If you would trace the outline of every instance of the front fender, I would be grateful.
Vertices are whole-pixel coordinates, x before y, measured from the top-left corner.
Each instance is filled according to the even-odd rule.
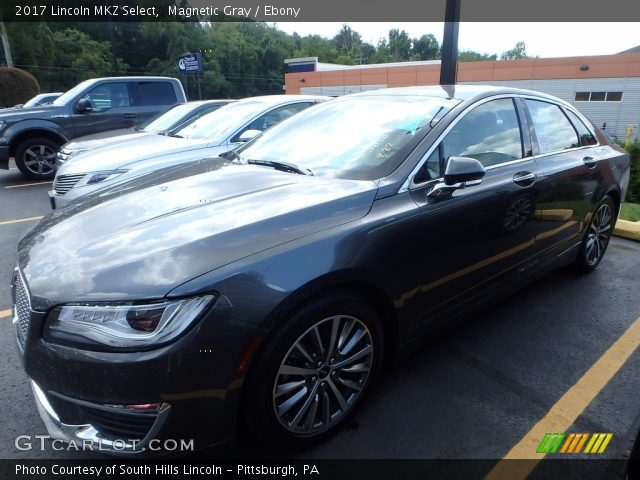
[[[26,119],[18,122],[7,127],[0,139],[0,145],[11,145],[15,138],[22,133],[32,130],[37,130],[49,132],[59,137],[65,143],[69,141],[69,137],[60,126],[51,120],[37,119]]]

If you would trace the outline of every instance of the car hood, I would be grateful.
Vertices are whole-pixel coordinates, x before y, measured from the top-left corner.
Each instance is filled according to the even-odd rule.
[[[116,129],[85,136],[77,138],[63,145],[62,149],[73,150],[86,150],[99,148],[108,144],[116,143],[125,139],[128,140],[150,134],[148,132],[135,130],[133,129]]]
[[[209,144],[206,140],[197,140],[154,134],[150,134],[128,138],[124,138],[115,144],[108,144],[99,149],[79,154],[76,158],[72,158],[59,168],[57,175],[67,175],[130,168],[136,163],[164,156],[204,148]]]
[[[369,211],[377,191],[376,182],[329,179],[286,173],[264,167],[233,164],[219,159],[202,164],[208,172],[195,174],[197,167],[177,168],[165,178],[178,177],[162,183],[158,180],[164,175],[159,173],[103,191],[67,208],[51,213],[20,241],[18,255],[19,266],[31,291],[33,309],[45,309],[59,303],[83,301],[118,301],[160,298],[182,283],[245,257],[304,236],[361,218]],[[148,186],[142,190],[135,187],[146,182]]]

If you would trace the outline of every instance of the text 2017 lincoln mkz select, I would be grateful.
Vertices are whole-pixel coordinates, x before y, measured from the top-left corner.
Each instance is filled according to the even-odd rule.
[[[50,214],[21,240],[13,283],[16,341],[41,415],[52,436],[69,441],[85,439],[129,442],[124,450],[142,449],[151,438],[191,438],[200,446],[220,442],[244,430],[273,445],[303,445],[334,432],[350,417],[375,379],[383,363],[444,324],[520,288],[552,268],[570,263],[583,272],[594,270],[603,256],[629,180],[629,159],[572,106],[553,97],[529,91],[475,86],[388,89],[343,97],[301,112],[231,154],[170,167],[103,189]]]

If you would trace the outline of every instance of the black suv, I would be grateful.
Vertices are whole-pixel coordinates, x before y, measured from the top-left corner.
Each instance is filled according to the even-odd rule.
[[[68,91],[49,105],[22,110],[8,109],[0,111],[0,168],[8,169],[9,157],[14,157],[18,168],[26,177],[37,180],[54,178],[56,155],[59,147],[73,138],[109,130],[131,127],[162,111],[187,100],[182,84],[177,79],[165,77],[110,77],[86,80]]]

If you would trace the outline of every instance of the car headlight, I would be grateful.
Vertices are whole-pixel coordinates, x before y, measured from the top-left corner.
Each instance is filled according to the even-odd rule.
[[[105,347],[113,349],[143,349],[156,347],[173,340],[188,328],[215,300],[214,294],[205,296],[140,305],[76,304],[67,304],[54,309],[48,314],[43,337],[49,342],[67,344],[94,349]]]
[[[75,186],[77,187],[89,185],[93,185],[99,183],[115,178],[120,175],[127,172],[127,170],[115,170],[111,171],[93,172],[85,175]]]

